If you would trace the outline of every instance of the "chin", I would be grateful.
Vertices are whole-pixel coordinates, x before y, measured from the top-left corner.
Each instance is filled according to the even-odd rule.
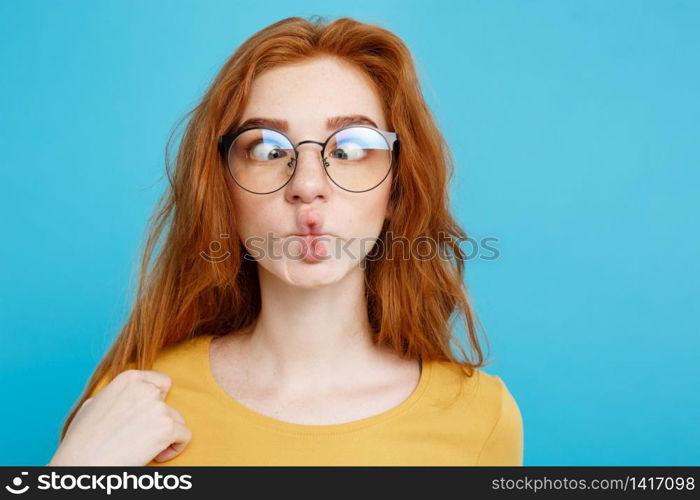
[[[284,259],[284,261],[272,263],[264,266],[266,270],[288,284],[304,288],[318,288],[336,283],[342,280],[351,270],[350,262],[330,259],[323,261],[291,260]]]

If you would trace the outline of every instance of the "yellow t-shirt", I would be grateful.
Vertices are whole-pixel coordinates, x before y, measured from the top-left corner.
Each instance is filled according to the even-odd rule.
[[[183,341],[162,351],[151,369],[167,374],[173,380],[165,402],[180,412],[192,434],[191,440],[179,455],[164,463],[152,461],[147,464],[156,466],[255,465],[523,465],[523,424],[518,405],[501,378],[478,369],[469,379],[454,365],[445,361],[424,362],[418,385],[406,400],[385,412],[358,420],[331,425],[310,425],[287,422],[256,412],[229,396],[214,379],[209,364],[209,345],[214,336],[206,335]],[[457,396],[460,376],[465,379],[463,392]],[[99,392],[107,383],[103,378],[92,394]]]

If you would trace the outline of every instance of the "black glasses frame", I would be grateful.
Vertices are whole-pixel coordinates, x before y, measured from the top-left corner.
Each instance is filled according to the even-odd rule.
[[[281,189],[289,183],[296,172],[296,166],[298,155],[297,147],[302,144],[307,143],[313,143],[321,146],[320,153],[325,172],[332,182],[340,188],[346,191],[358,193],[372,190],[382,183],[396,165],[400,148],[399,136],[398,132],[386,131],[365,125],[348,125],[337,130],[330,134],[327,139],[323,142],[308,140],[301,141],[295,144],[285,133],[277,129],[266,127],[251,127],[240,130],[236,132],[222,135],[218,139],[218,150],[223,160],[223,165],[227,170],[232,179],[243,189],[255,194],[271,194]],[[329,173],[327,169],[330,165],[325,154],[325,149],[332,137],[342,130],[359,127],[367,128],[379,133],[383,136],[389,146],[392,156],[390,165],[385,176],[374,186],[368,189],[359,191],[346,189],[335,182]],[[241,134],[250,130],[257,130],[255,129],[269,130],[277,133],[283,136],[291,144],[295,154],[287,165],[294,168],[294,170],[287,181],[278,188],[272,191],[266,192],[258,192],[249,190],[240,184],[235,178],[231,172],[228,161],[229,149],[237,137]]]

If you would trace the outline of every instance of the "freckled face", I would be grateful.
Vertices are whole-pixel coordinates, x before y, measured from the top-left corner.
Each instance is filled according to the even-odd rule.
[[[234,184],[232,196],[238,222],[237,229],[240,239],[258,262],[260,272],[267,272],[291,284],[304,287],[316,287],[336,282],[352,271],[360,270],[360,261],[371,250],[389,212],[389,201],[392,172],[375,188],[365,192],[349,192],[338,187],[328,176],[321,161],[321,145],[306,143],[299,146],[296,169],[290,181],[281,189],[269,194],[253,194]],[[285,133],[294,144],[307,139],[323,143],[337,128],[327,128],[327,119],[347,115],[363,115],[374,121],[378,129],[387,130],[383,107],[367,76],[344,61],[328,57],[319,57],[303,63],[282,66],[262,72],[254,81],[249,99],[239,122],[260,117],[286,120],[290,127]],[[322,233],[315,252],[308,248],[295,233],[305,233],[310,229]]]

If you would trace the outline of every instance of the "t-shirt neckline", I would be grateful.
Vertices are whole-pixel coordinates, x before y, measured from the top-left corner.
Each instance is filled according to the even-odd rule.
[[[432,375],[432,363],[421,361],[421,373],[418,383],[410,395],[398,405],[378,414],[347,422],[335,424],[303,424],[284,421],[258,412],[244,405],[225,392],[215,379],[211,370],[210,355],[210,345],[215,335],[205,335],[200,339],[199,348],[197,354],[201,360],[206,382],[214,396],[228,409],[260,426],[275,430],[289,433],[311,435],[327,435],[355,431],[389,421],[403,414],[416,404],[426,392]]]

